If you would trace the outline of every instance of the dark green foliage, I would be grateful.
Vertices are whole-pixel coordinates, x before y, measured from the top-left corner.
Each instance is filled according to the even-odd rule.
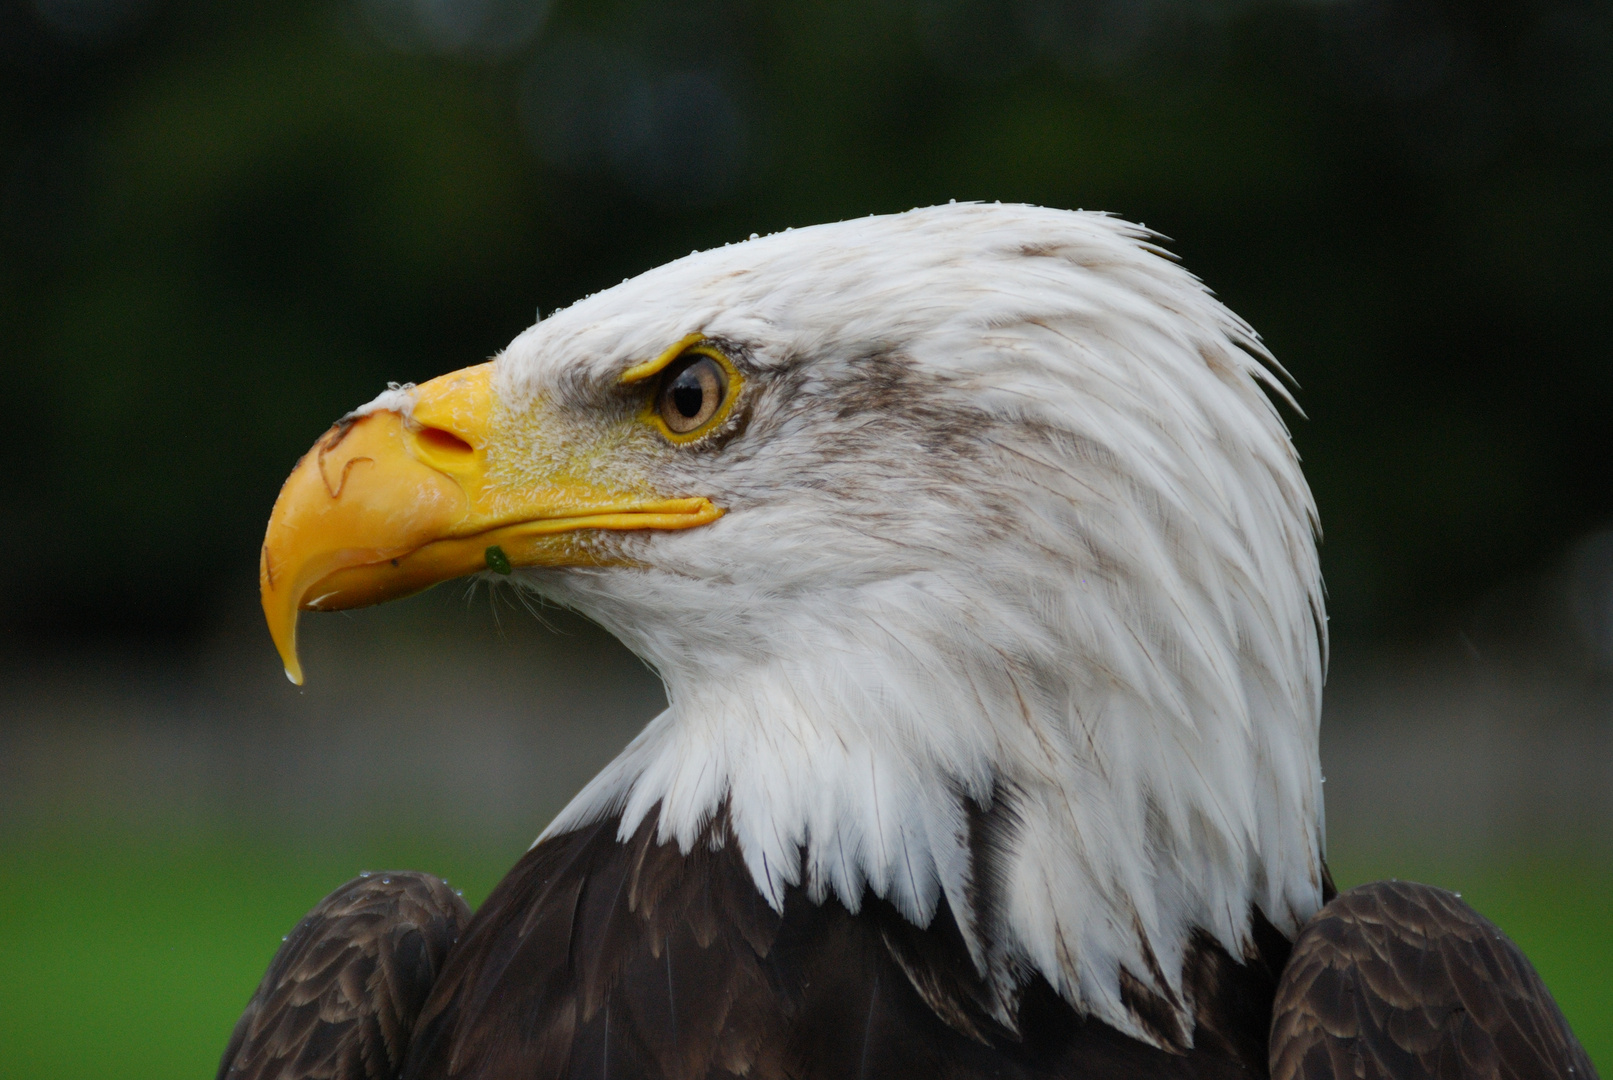
[[[12,632],[185,629],[254,590],[260,528],[290,463],[332,420],[394,380],[422,379],[483,359],[543,311],[691,250],[772,229],[953,199],[1000,199],[1110,209],[1176,237],[1175,251],[1266,336],[1297,381],[1309,419],[1294,424],[1328,532],[1323,557],[1338,629],[1380,635],[1443,619],[1501,578],[1543,565],[1613,511],[1613,379],[1606,251],[1613,245],[1613,17],[1606,6],[1563,1],[1455,6],[1432,2],[1056,4],[1049,0],[902,0],[781,3],[618,0],[532,4],[459,5],[504,12],[503,22],[468,29],[414,24],[409,13],[456,7],[372,0],[332,4],[134,4],[127,19],[66,31],[60,12],[118,7],[40,1],[0,8],[0,331],[11,451],[0,487],[0,623]]]

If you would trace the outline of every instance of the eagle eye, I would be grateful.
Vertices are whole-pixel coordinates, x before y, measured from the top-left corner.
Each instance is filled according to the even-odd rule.
[[[722,365],[709,355],[693,352],[668,368],[660,384],[656,404],[657,412],[669,431],[677,435],[685,435],[697,431],[713,419],[724,405],[728,390],[728,376]]]

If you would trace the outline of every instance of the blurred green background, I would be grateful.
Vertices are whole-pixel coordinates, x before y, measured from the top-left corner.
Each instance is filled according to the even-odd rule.
[[[1613,4],[1575,0],[1460,4],[1418,0],[689,0],[345,0],[216,4],[170,0],[0,0],[0,332],[9,466],[0,480],[0,1077],[206,1075],[281,934],[321,895],[362,868],[411,865],[449,875],[478,900],[568,796],[660,707],[655,677],[591,626],[461,588],[309,626],[307,691],[288,688],[255,613],[257,542],[280,479],[320,430],[391,380],[418,380],[483,359],[544,312],[681,254],[759,232],[960,198],[1108,209],[1161,230],[1187,265],[1260,330],[1300,386],[1295,433],[1321,508],[1335,650],[1324,729],[1332,856],[1342,882],[1412,876],[1460,889],[1529,950],[1605,1073],[1613,1060],[1613,281]]]

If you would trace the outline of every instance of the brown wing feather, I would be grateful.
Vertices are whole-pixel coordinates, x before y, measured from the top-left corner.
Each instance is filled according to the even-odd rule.
[[[385,872],[354,879],[325,898],[289,934],[235,1028],[218,1071],[218,1080],[380,1080],[397,1076],[421,1008],[449,950],[471,916],[465,902],[436,877],[412,872]]]
[[[1509,938],[1454,894],[1428,886],[1405,882],[1378,882],[1341,893],[1306,926],[1283,973],[1274,1009],[1270,1046],[1271,1080],[1488,1080],[1596,1080],[1595,1070],[1534,968]]]
[[[1193,951],[1201,1000],[1198,1048],[1168,1053],[1081,1018],[1041,979],[1027,984],[1011,1030],[992,1017],[989,994],[975,970],[952,912],[943,902],[929,928],[914,927],[891,905],[868,894],[857,912],[791,888],[780,912],[765,903],[720,817],[688,853],[655,841],[653,824],[620,843],[615,820],[546,841],[529,852],[479,909],[431,993],[402,1073],[406,1080],[549,1080],[683,1080],[740,1075],[756,1080],[846,1080],[1090,1078],[1094,1080],[1259,1077],[1264,1068],[1269,1007],[1288,942],[1271,930],[1273,955],[1239,963],[1206,941]]]

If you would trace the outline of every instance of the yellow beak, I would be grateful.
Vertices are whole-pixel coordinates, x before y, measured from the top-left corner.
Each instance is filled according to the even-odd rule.
[[[613,491],[569,477],[511,487],[489,477],[487,453],[493,409],[490,363],[440,377],[415,389],[411,416],[385,410],[337,423],[305,454],[283,486],[272,512],[261,554],[260,586],[263,609],[290,681],[302,684],[296,637],[299,610],[333,610],[363,606],[411,594],[443,581],[488,569],[507,574],[516,566],[596,565],[608,559],[576,535],[581,530],[682,529],[713,522],[722,512],[705,498],[654,499]]]

